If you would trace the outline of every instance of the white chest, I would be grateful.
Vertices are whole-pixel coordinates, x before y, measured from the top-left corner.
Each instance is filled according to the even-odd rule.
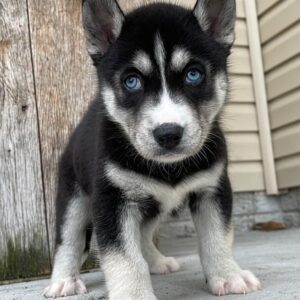
[[[223,169],[223,163],[219,163],[215,165],[209,170],[201,171],[185,179],[175,186],[171,186],[156,180],[119,167],[114,164],[110,163],[106,165],[106,174],[112,183],[118,187],[131,199],[137,201],[146,197],[153,196],[158,201],[159,201],[164,211],[168,212],[181,204],[189,193],[216,187]]]

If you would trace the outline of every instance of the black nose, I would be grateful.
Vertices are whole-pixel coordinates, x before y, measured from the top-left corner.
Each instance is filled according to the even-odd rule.
[[[176,147],[180,142],[183,134],[183,127],[180,126],[174,123],[165,123],[160,126],[156,128],[153,132],[154,137],[157,143],[162,147],[168,149],[172,149]]]

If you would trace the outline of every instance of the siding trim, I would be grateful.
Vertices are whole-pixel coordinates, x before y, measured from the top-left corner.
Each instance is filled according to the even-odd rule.
[[[254,89],[258,121],[259,133],[260,139],[265,182],[267,194],[278,194],[278,188],[276,174],[274,155],[273,151],[271,133],[266,90],[266,86],[264,74],[261,45],[258,22],[258,15],[255,0],[244,0],[245,12],[247,25],[249,46],[250,50],[250,55],[253,75]]]

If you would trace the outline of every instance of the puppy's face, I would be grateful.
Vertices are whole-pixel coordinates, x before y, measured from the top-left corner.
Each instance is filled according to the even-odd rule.
[[[113,27],[113,32],[117,37],[100,58],[95,53],[91,53],[98,70],[101,84],[100,90],[107,112],[111,118],[120,125],[138,152],[145,158],[167,163],[181,160],[199,152],[209,133],[212,124],[224,105],[227,94],[227,85],[226,62],[233,39],[227,31],[226,40],[219,41],[202,27],[208,26],[208,19],[199,21],[195,12],[199,7],[192,12],[176,6],[159,4],[143,7],[124,17],[121,13]]]

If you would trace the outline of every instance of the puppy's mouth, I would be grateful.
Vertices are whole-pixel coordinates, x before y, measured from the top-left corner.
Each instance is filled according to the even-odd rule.
[[[158,149],[154,151],[154,156],[157,157],[171,158],[170,159],[173,157],[185,156],[186,154],[186,148],[182,146],[181,146],[174,149],[169,150],[165,149]]]
[[[201,150],[201,145],[200,145],[195,149],[190,147],[184,146],[179,146],[174,149],[169,150],[165,149],[158,149],[154,151],[153,156],[153,160],[164,163],[170,163],[179,162],[184,160],[195,155],[195,154]]]
[[[152,160],[162,163],[168,164],[169,163],[173,163],[182,161],[188,157],[190,156],[183,153],[174,153],[174,151],[171,155],[171,153],[161,154],[157,154],[153,156]]]

